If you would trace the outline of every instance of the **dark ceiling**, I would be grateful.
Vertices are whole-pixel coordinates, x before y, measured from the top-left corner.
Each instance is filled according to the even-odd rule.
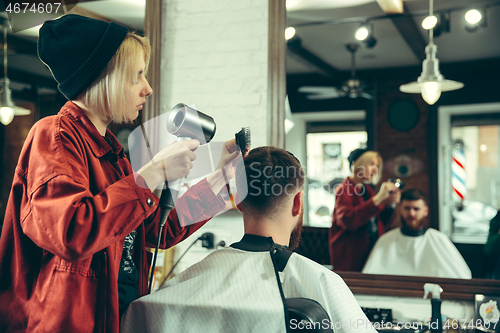
[[[355,55],[356,75],[369,82],[381,76],[404,72],[415,80],[420,74],[422,61],[425,57],[424,50],[428,40],[428,33],[420,26],[429,9],[429,0],[403,0],[403,13],[399,14],[386,13],[380,5],[387,0],[288,0],[287,24],[296,28],[296,37],[289,42],[286,60],[287,82],[296,89],[304,85],[323,85],[340,86],[351,74],[351,55],[346,48],[346,44],[355,42],[354,31],[363,22],[368,21],[372,24],[377,42],[374,47],[368,48],[361,44]],[[447,73],[446,68],[452,69],[454,64],[489,62],[500,60],[500,0],[434,0],[434,10],[437,15],[446,19],[449,26],[448,31],[443,31],[434,41],[437,46],[441,72],[446,78],[453,79],[451,72]],[[8,40],[8,77],[14,82],[11,87],[15,91],[35,84],[39,87],[54,90],[56,85],[49,71],[38,59],[36,52],[36,36],[9,33]],[[128,10],[139,13],[137,17],[124,16],[125,7],[117,5],[118,1],[94,1],[84,3],[87,9],[98,11],[99,15],[125,23],[129,21],[141,31],[141,12],[133,8]],[[472,33],[466,31],[463,17],[467,9],[474,7],[484,11],[486,18],[487,26]],[[289,89],[289,95],[297,92]]]
[[[422,62],[425,58],[425,48],[429,39],[428,31],[422,29],[421,22],[429,14],[429,0],[409,0],[402,2],[403,13],[386,13],[381,6],[386,0],[323,1],[319,0],[312,0],[309,4],[317,3],[317,9],[288,10],[288,25],[296,28],[296,36],[288,42],[287,61],[287,82],[292,112],[339,110],[346,109],[364,109],[370,101],[360,97],[351,99],[337,95],[342,86],[351,76],[352,55],[345,46],[351,43],[358,43],[359,47],[355,53],[355,61],[356,77],[361,79],[361,84],[367,96],[377,94],[382,90],[386,93],[391,91],[398,92],[400,84],[416,80],[422,70]],[[500,60],[500,44],[497,39],[500,34],[500,1],[486,0],[434,0],[434,12],[444,23],[440,32],[436,31],[434,41],[437,46],[437,56],[441,73],[446,79],[457,80],[464,77],[463,71],[473,72],[477,69],[477,75],[488,75],[488,67],[498,67]],[[473,32],[466,31],[464,16],[467,10],[473,8],[481,10],[485,17],[485,26]],[[371,48],[366,47],[363,43],[355,40],[354,33],[359,26],[368,21],[372,26],[377,43]],[[314,86],[320,86],[314,94],[310,93]],[[324,97],[320,100],[310,100],[316,97]],[[483,81],[490,81],[490,77],[485,77]],[[359,4],[354,6],[349,3]]]

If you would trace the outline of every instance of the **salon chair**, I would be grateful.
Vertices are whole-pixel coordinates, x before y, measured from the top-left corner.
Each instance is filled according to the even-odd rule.
[[[331,321],[328,314],[322,306],[315,300],[304,298],[286,298],[290,322],[302,323],[299,325],[293,325],[297,329],[291,329],[290,332],[333,333],[333,329],[331,327]],[[323,323],[328,323],[327,325],[323,325]]]

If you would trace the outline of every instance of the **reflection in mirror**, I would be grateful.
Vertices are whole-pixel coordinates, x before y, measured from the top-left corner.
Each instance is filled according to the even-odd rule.
[[[342,112],[321,112],[323,121],[314,117],[314,113],[308,113],[292,114],[293,120],[297,125],[287,136],[287,142],[286,147],[303,160],[307,160],[307,171],[310,183],[306,204],[307,214],[304,219],[305,225],[323,228],[327,234],[332,221],[332,215],[335,203],[333,194],[328,189],[333,189],[336,180],[344,179],[348,173],[347,161],[340,162],[337,153],[340,149],[342,158],[346,159],[348,152],[344,154],[342,142],[336,139],[334,143],[330,138],[338,134],[331,130],[337,124],[337,133],[346,128],[345,124],[347,117],[335,119],[331,114],[342,114]],[[448,259],[444,253],[440,253],[441,260],[456,269],[465,265],[469,266],[473,278],[491,278],[488,261],[494,260],[483,255],[483,244],[474,244],[453,242],[446,241],[446,248],[452,248],[454,259]],[[417,186],[428,178],[425,174],[427,168],[420,160],[410,155],[407,159],[388,158],[384,166],[384,180],[390,176],[389,169],[406,166],[414,172],[416,177],[404,178],[405,183],[410,178],[409,184],[404,190]],[[388,227],[387,231],[401,226],[399,208],[395,212],[392,224]],[[455,278],[470,278],[470,274],[461,275],[451,275]],[[364,115],[357,120],[365,126]],[[441,238],[435,238],[436,243],[445,244]],[[346,135],[353,135],[355,131],[344,131]],[[315,143],[317,147],[309,147],[310,143]],[[324,247],[325,255],[328,251],[328,245]],[[328,258],[323,264],[330,265]],[[432,231],[429,235],[435,236],[436,232]],[[303,137],[302,146],[298,141]],[[328,243],[328,235],[323,242]],[[348,144],[354,144],[352,138]],[[333,172],[327,173],[323,171],[328,170]],[[432,209],[437,210],[434,206],[430,205]],[[307,239],[307,234],[302,237]],[[449,239],[449,233],[445,234]],[[459,251],[454,250],[455,246]],[[428,195],[428,190],[424,192]],[[355,122],[354,118],[351,123]],[[302,128],[302,132],[298,131]]]
[[[440,285],[444,291],[441,295],[442,299],[448,299],[469,301],[473,301],[475,294],[495,295],[500,297],[500,281],[495,280],[475,279],[455,279],[417,276],[381,275],[377,274],[365,274],[357,272],[344,272],[336,271],[344,280],[354,294],[379,295],[405,297],[414,297],[421,298],[423,294],[423,285],[426,283],[435,283]],[[294,251],[304,256],[327,267],[329,266],[328,245],[328,229],[311,227],[306,226],[303,229],[301,241],[298,248]]]
[[[328,242],[328,228],[320,228],[305,226],[303,228],[301,240],[299,246],[295,251],[300,254],[330,269],[332,268],[330,264]],[[451,283],[460,284],[462,280],[464,284],[468,280],[476,281],[477,280],[482,281],[492,286],[498,285],[500,289],[500,281],[489,280],[483,279],[489,276],[481,275],[480,266],[468,265],[472,267],[473,279],[452,279],[436,277],[418,277],[423,281],[426,279],[430,281],[441,280]],[[367,281],[373,278],[383,280],[392,279],[394,278],[388,276],[402,277],[398,275],[364,274],[359,272],[347,272],[337,271],[333,270],[342,276],[346,274],[350,277],[353,275],[360,284],[359,279],[362,279]],[[416,275],[414,276],[407,276],[402,280],[412,280]],[[474,261],[468,257],[465,257],[468,264]],[[478,260],[478,256],[473,258],[482,264],[485,263],[481,260]],[[478,282],[474,282],[476,285]]]
[[[438,277],[471,279],[471,271],[459,252],[447,236],[443,233],[437,230],[425,227],[425,222],[429,211],[426,194],[417,189],[407,189],[402,192],[399,208],[401,227],[387,231],[377,240],[371,252],[363,269],[363,273],[401,275],[416,275]]]

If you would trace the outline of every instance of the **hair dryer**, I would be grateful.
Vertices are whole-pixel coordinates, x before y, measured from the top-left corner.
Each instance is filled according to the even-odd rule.
[[[177,141],[195,139],[199,141],[201,145],[209,143],[215,135],[216,125],[213,118],[182,103],[178,103],[171,111],[167,119],[167,131],[176,136],[177,136]],[[171,190],[175,190],[175,198],[179,192],[182,179],[171,182],[165,181],[159,201],[159,206],[161,210],[160,215],[160,221],[158,238],[153,261],[149,284],[149,294],[151,291],[157,255],[162,232],[168,218],[169,213],[175,207],[174,196]]]

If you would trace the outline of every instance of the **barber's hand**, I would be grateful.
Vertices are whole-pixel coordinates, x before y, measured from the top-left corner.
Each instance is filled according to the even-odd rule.
[[[226,141],[223,147],[222,154],[218,164],[214,171],[207,177],[207,180],[215,194],[218,194],[225,184],[231,179],[235,177],[236,169],[236,159],[241,156],[241,152],[237,148],[235,139],[231,139],[233,140]],[[224,173],[221,171],[224,170]]]
[[[380,188],[377,194],[373,197],[373,201],[375,205],[379,205],[382,204],[386,205],[391,203],[394,202],[399,202],[400,198],[399,188],[393,183],[391,182],[385,182],[383,183],[382,183]],[[399,193],[399,197],[398,195],[397,193]]]
[[[199,141],[193,139],[191,140],[187,140],[175,142],[169,145],[163,149],[153,157],[152,161],[148,162],[144,167],[140,169],[137,173],[143,177],[151,190],[156,189],[159,184],[166,181],[174,181],[188,175],[193,165],[192,161],[196,160],[196,156],[194,152],[200,145]]]
[[[235,174],[235,166],[232,162],[241,154],[237,149],[236,142],[235,138],[224,143],[222,154],[218,164],[215,170],[224,168],[224,171],[228,180],[234,178]]]
[[[399,204],[401,199],[401,191],[399,189],[395,192],[392,192],[389,197],[389,199],[388,199],[390,204]]]

